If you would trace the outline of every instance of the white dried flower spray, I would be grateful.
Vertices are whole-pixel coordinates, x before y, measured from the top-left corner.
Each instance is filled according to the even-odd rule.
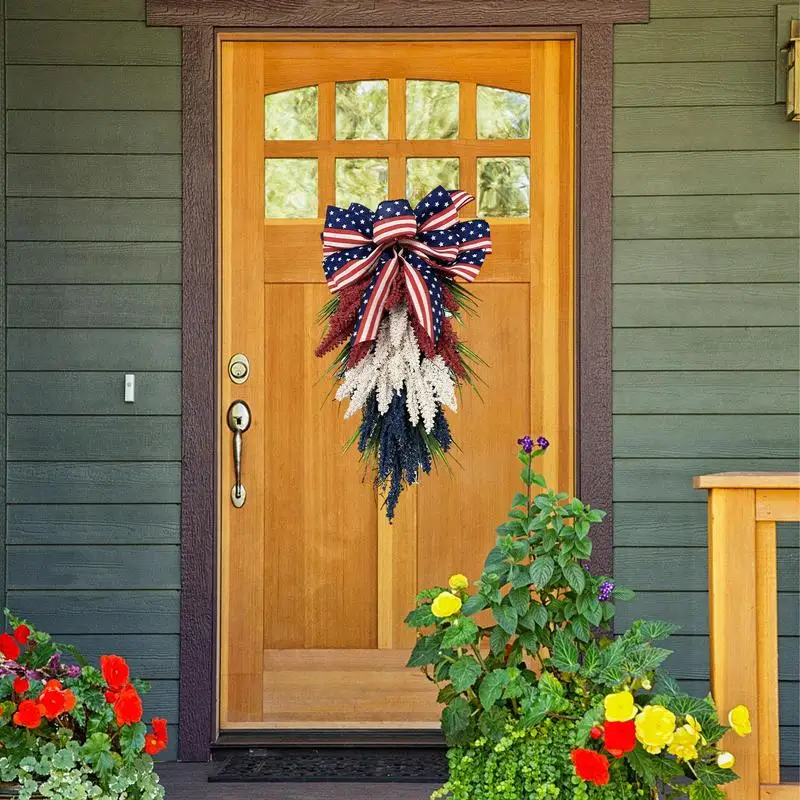
[[[368,354],[356,365],[345,372],[342,383],[336,393],[336,400],[351,399],[344,418],[349,418],[364,406],[372,391],[376,391],[379,413],[386,413],[394,396],[405,389],[407,409],[412,426],[422,420],[426,432],[431,433],[439,404],[457,410],[454,375],[440,355],[431,359],[423,358],[405,304],[399,303],[391,309],[381,323],[376,340]]]

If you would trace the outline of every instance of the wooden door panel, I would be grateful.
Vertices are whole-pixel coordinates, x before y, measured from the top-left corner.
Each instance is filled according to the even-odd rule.
[[[233,476],[230,432],[221,420],[220,481],[220,720],[222,728],[425,727],[436,725],[435,688],[419,672],[404,667],[415,634],[402,623],[420,587],[443,583],[456,571],[475,579],[520,479],[513,443],[523,433],[545,433],[558,445],[544,458],[544,470],[569,490],[573,472],[573,351],[574,41],[459,40],[451,36],[446,42],[418,36],[412,41],[222,41],[220,47],[220,323],[221,407],[242,399],[250,405],[253,422],[244,437],[243,480],[248,493],[244,507],[234,509],[229,499]],[[326,205],[333,202],[336,158],[377,157],[389,159],[389,197],[405,196],[405,158],[442,156],[460,159],[460,188],[476,193],[478,157],[525,157],[530,159],[530,216],[491,219],[494,250],[474,287],[480,310],[459,333],[490,365],[481,369],[480,396],[465,389],[458,413],[449,415],[455,441],[450,472],[442,467],[403,494],[393,525],[386,521],[370,472],[365,474],[356,449],[343,450],[359,419],[343,420],[346,405],[335,403],[326,361],[312,355],[321,333],[316,318],[329,296],[321,268],[320,234]],[[459,139],[407,141],[405,137],[405,81],[411,78],[459,82]],[[336,141],[335,135],[336,81],[388,80],[389,120],[387,140]],[[317,219],[265,219],[265,158],[313,158],[317,160]],[[318,137],[312,141],[265,141],[264,94],[312,85],[318,86]],[[479,83],[531,94],[530,139],[478,140],[475,103]],[[251,374],[243,385],[228,380],[227,360],[238,351],[250,358]],[[473,205],[463,215],[477,215]]]

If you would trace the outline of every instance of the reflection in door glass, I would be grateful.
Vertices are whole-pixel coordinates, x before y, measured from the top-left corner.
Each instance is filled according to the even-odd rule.
[[[530,98],[528,94],[486,86],[477,86],[477,134],[479,139],[525,139],[530,137]]]
[[[406,85],[406,137],[412,140],[450,139],[457,138],[459,131],[459,84],[455,82],[424,80],[407,80]]]
[[[317,136],[318,103],[317,86],[312,86],[265,95],[265,140],[315,140]]]
[[[459,187],[459,158],[409,158],[407,162],[407,197],[413,206],[429,192],[440,185],[452,190]]]
[[[526,157],[478,158],[478,216],[511,217],[525,217],[529,215],[530,203],[530,159]]]
[[[353,203],[360,203],[373,210],[378,203],[388,199],[388,180],[389,166],[388,159],[373,158],[336,159],[336,206],[346,207]]]
[[[388,80],[372,80],[336,83],[336,139],[341,140],[376,140],[388,138]]]
[[[318,214],[318,166],[317,159],[309,158],[265,158],[265,218],[316,218]]]

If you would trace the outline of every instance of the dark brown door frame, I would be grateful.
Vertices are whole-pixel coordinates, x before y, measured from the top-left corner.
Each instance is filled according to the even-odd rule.
[[[612,239],[612,99],[613,23],[649,21],[649,0],[494,0],[491,4],[478,0],[392,0],[380,5],[371,0],[321,0],[309,4],[272,0],[147,0],[147,24],[182,27],[182,176],[182,442],[179,756],[184,761],[206,761],[216,733],[216,604],[215,590],[217,503],[216,463],[217,399],[216,308],[216,59],[216,29],[244,28],[318,30],[358,30],[545,28],[576,31],[579,45],[577,247],[577,488],[581,497],[612,512],[612,375],[611,371]],[[610,513],[594,538],[593,567],[599,572],[611,574],[614,524]]]

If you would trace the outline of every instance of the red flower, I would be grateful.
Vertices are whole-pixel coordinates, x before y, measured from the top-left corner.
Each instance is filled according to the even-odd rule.
[[[32,700],[23,700],[20,704],[17,711],[13,714],[13,722],[19,726],[34,729],[38,727],[41,722],[44,710],[41,704],[36,703]]]
[[[152,756],[160,752],[166,748],[168,742],[167,725],[166,719],[158,718],[153,718],[151,722],[154,730],[153,734],[146,734],[145,739],[145,752]]]
[[[105,655],[100,657],[100,664],[103,677],[110,689],[117,692],[121,691],[129,681],[129,668],[126,662],[123,658],[116,655]]]
[[[30,685],[28,679],[20,676],[15,679],[13,683],[13,690],[15,693],[22,694],[29,690]]]
[[[589,781],[597,785],[606,785],[609,781],[609,762],[605,756],[592,750],[582,749],[574,749],[571,753],[571,759],[575,767],[576,774],[584,780]]]
[[[167,725],[167,720],[162,718],[153,718],[151,721],[155,736],[166,744],[168,740]]]
[[[143,714],[143,709],[141,699],[137,691],[133,685],[127,684],[120,692],[114,706],[117,723],[121,726],[140,722]]]
[[[68,689],[64,690],[60,682],[56,680],[51,680],[45,686],[38,699],[43,708],[43,712],[48,720],[52,720],[64,713],[71,711],[76,706],[76,698],[72,691]]]
[[[106,702],[110,705],[114,705],[118,697],[118,693],[106,690],[104,694]]]
[[[611,755],[618,758],[624,754],[635,749],[636,743],[634,719],[623,722],[606,721],[604,731],[604,743],[606,748]]]
[[[27,625],[21,624],[14,631],[14,638],[22,645],[27,645],[29,637],[31,632],[29,627]]]
[[[598,726],[592,726],[590,733],[591,738],[596,740],[602,737],[603,733],[603,729]]]
[[[22,651],[18,643],[11,635],[5,632],[0,635],[0,652],[8,660],[16,661]]]

